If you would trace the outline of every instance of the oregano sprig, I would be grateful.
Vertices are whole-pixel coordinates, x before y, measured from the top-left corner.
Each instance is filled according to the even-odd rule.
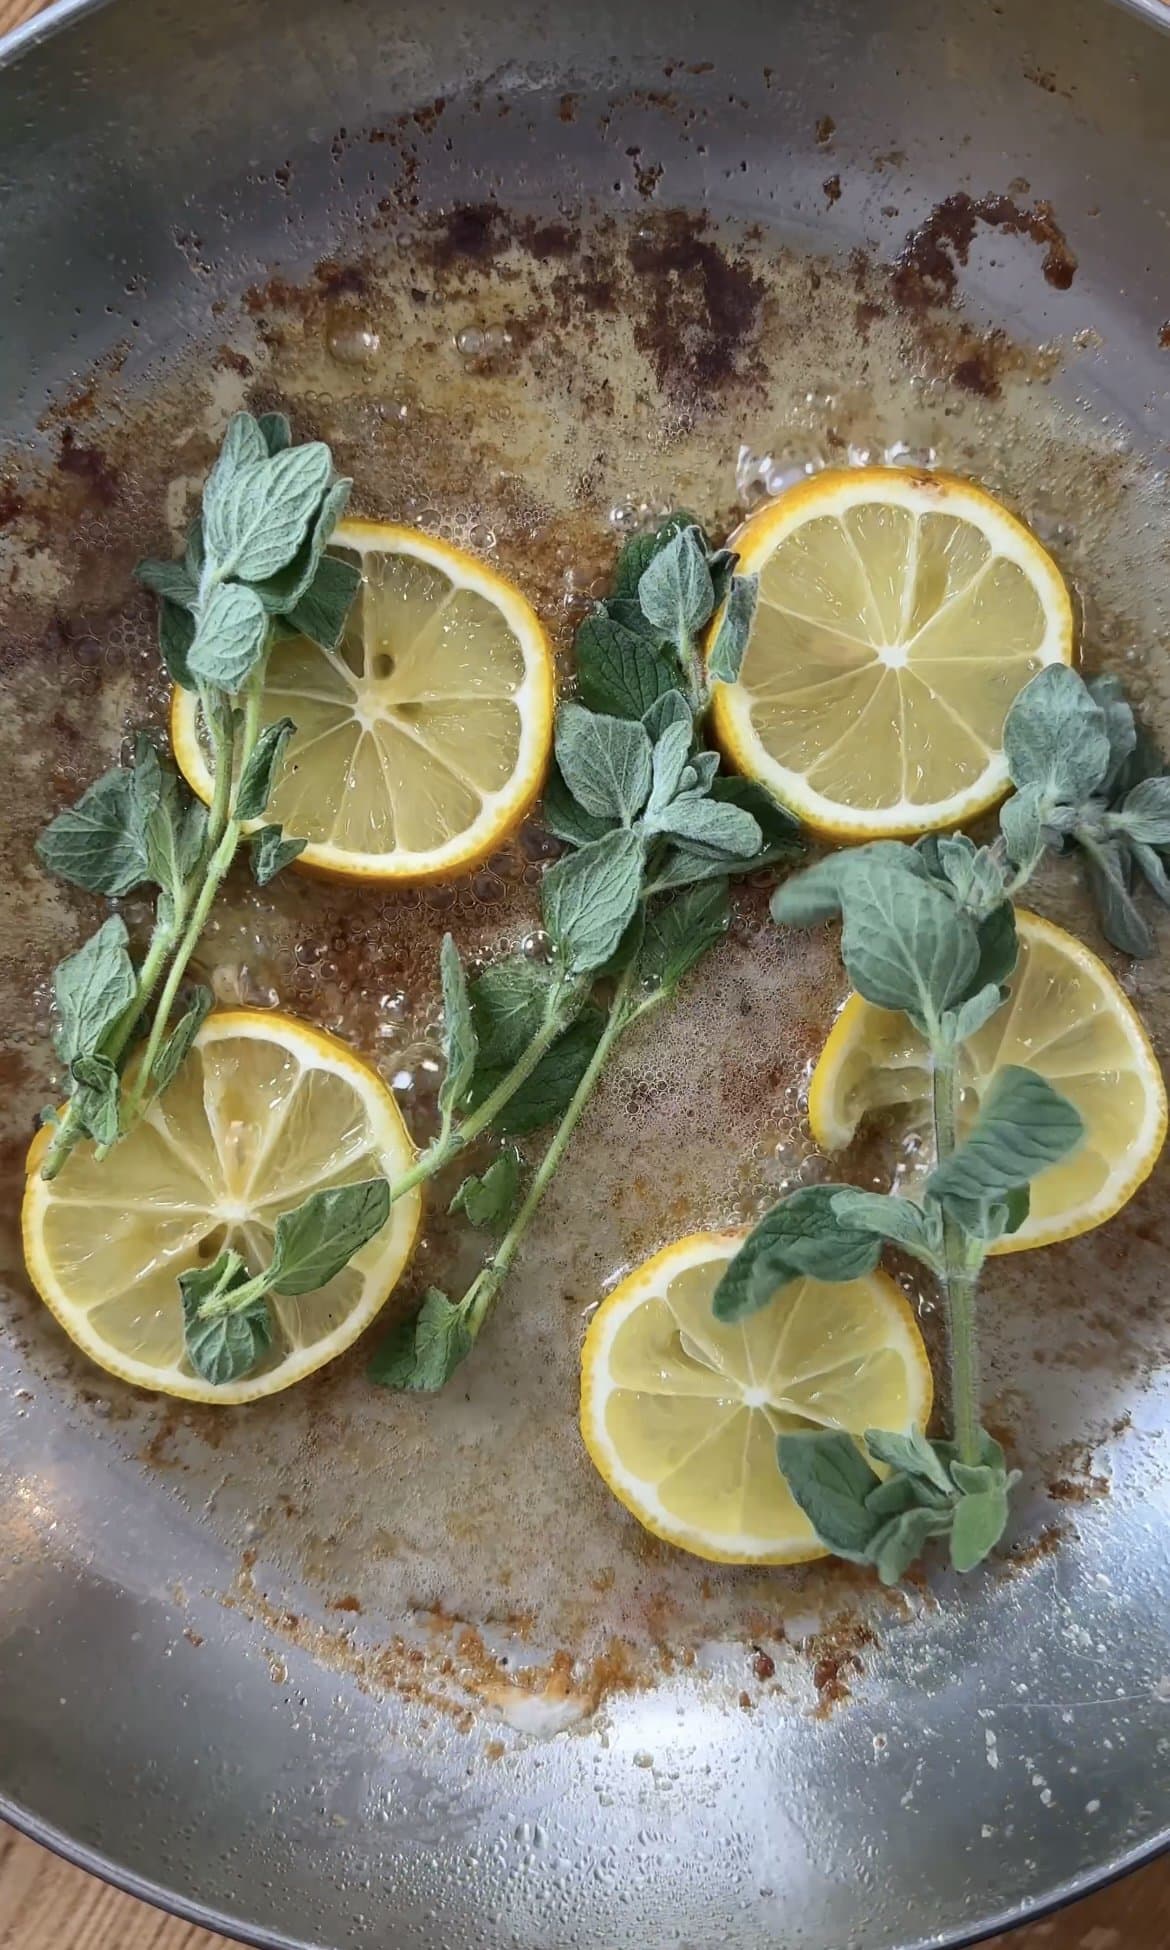
[[[216,1386],[232,1382],[249,1373],[264,1359],[276,1335],[270,1296],[296,1297],[325,1287],[386,1224],[392,1198],[388,1182],[380,1177],[318,1191],[276,1221],[271,1261],[261,1272],[250,1276],[240,1254],[227,1249],[208,1265],[179,1275],[186,1353],[197,1373]]]
[[[1143,884],[1165,905],[1170,905],[1170,779],[1160,754],[1138,721],[1118,679],[1104,675],[1086,681],[1065,665],[1043,670],[1018,696],[1005,724],[1005,749],[1015,793],[1002,808],[999,853],[1007,861],[1009,890],[1013,892],[1027,880],[1047,851],[1079,855],[1104,934],[1116,948],[1136,957],[1153,952],[1153,933],[1136,900]]]
[[[142,732],[128,761],[112,768],[52,822],[37,844],[38,857],[50,873],[112,901],[147,887],[154,890],[154,925],[144,952],[136,959],[124,920],[116,913],[55,970],[56,1048],[66,1070],[67,1103],[46,1115],[53,1126],[41,1170],[52,1179],[81,1139],[92,1141],[99,1162],[175,1079],[213,1003],[210,990],[185,983],[189,963],[246,831],[264,817],[294,723],[261,724],[261,701],[267,656],[278,635],[306,635],[327,649],[336,649],[359,578],[356,568],[323,552],[349,496],[350,482],[335,477],[329,450],[320,441],[295,446],[284,416],[239,413],[230,423],[180,561],[142,561],[136,575],[159,599],[159,652],[174,683],[197,693],[215,775],[211,805],[205,808],[189,791],[161,738]],[[234,1249],[178,1277],[187,1358],[202,1377],[218,1387],[239,1380],[262,1363],[283,1331],[271,1300],[323,1288],[386,1223],[392,1197],[387,1181],[379,1178],[313,1193],[277,1221],[270,1264],[253,1275]],[[251,841],[253,873],[261,886],[300,852],[304,843],[270,822]]]
[[[554,762],[544,804],[545,821],[567,850],[543,875],[541,905],[550,958],[505,957],[467,981],[450,940],[442,951],[447,1077],[440,1100],[441,1129],[435,1143],[394,1191],[431,1176],[487,1129],[510,1139],[552,1127],[549,1141],[526,1180],[516,1151],[505,1150],[483,1171],[465,1176],[451,1203],[474,1223],[499,1235],[495,1249],[460,1300],[429,1288],[417,1315],[394,1330],[371,1364],[371,1378],[393,1388],[429,1392],[442,1386],[474,1345],[612,1053],[632,1025],[671,1001],[680,983],[728,928],[730,878],[791,856],[798,846],[797,823],[760,786],[721,774],[719,757],[701,738],[711,679],[739,669],[755,599],[755,580],[736,576],[734,554],[713,548],[693,518],[677,514],[653,534],[630,541],[619,558],[613,592],[580,626],[576,639],[578,697],[562,703],[557,714]],[[723,613],[707,665],[701,639],[719,608]]]
[[[154,930],[140,960],[132,959],[124,924],[110,920],[55,972],[54,987],[59,1013],[58,1050],[66,1066],[68,1101],[45,1153],[44,1176],[54,1177],[81,1136],[92,1137],[102,1157],[174,1076],[211,1003],[206,989],[183,994],[187,968],[247,826],[264,816],[292,722],[261,726],[261,695],[266,657],[278,633],[306,634],[327,648],[336,648],[359,577],[355,568],[323,552],[351,489],[334,475],[329,449],[321,441],[295,446],[284,416],[238,413],[229,426],[180,561],[142,561],[135,574],[159,599],[159,651],[174,682],[197,693],[213,756],[214,792],[209,809],[194,799],[160,740],[140,734],[130,761],[112,768],[52,822],[38,841],[37,854],[50,873],[111,900],[149,886],[155,890]],[[253,863],[262,885],[304,845],[269,824],[253,840]]]
[[[724,1321],[745,1318],[794,1278],[847,1281],[872,1271],[887,1243],[920,1261],[940,1287],[948,1326],[952,1435],[946,1442],[867,1430],[868,1457],[890,1469],[881,1480],[851,1436],[822,1430],[790,1431],[778,1439],[778,1466],[821,1542],[836,1554],[874,1565],[883,1581],[896,1582],[931,1540],[946,1540],[955,1569],[969,1571],[994,1547],[1005,1527],[1015,1473],[981,1425],[976,1289],[987,1251],[1027,1220],[1031,1181],[1076,1148],[1084,1133],[1079,1111],[1036,1072],[1013,1064],[999,1069],[967,1130],[960,1131],[962,1048],[1003,1005],[1019,949],[1011,898],[1040,863],[1057,808],[1076,812],[1061,830],[1077,832],[1085,819],[1086,789],[1102,782],[1103,710],[1073,672],[1042,672],[1021,695],[1009,720],[1008,751],[1020,789],[1005,805],[1000,836],[983,847],[962,834],[929,837],[916,843],[879,842],[831,855],[777,889],[771,911],[781,925],[808,926],[840,917],[842,958],[853,988],[876,1006],[905,1014],[922,1041],[930,1074],[933,1165],[916,1197],[866,1192],[837,1183],[801,1188],[764,1216],[731,1262],[714,1296],[714,1313]],[[1025,794],[1040,814],[1026,832],[1017,801]]]

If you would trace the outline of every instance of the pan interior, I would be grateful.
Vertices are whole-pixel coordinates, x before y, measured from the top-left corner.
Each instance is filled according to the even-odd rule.
[[[549,621],[563,657],[623,538],[680,504],[720,534],[804,470],[869,462],[943,467],[976,478],[1036,528],[1075,589],[1087,665],[1121,674],[1145,718],[1169,740],[1164,419],[1170,372],[1156,282],[1125,226],[1106,81],[1124,65],[1091,6],[1080,10],[1092,50],[1038,82],[1017,29],[960,10],[945,77],[911,138],[835,65],[857,19],[793,8],[794,55],[768,62],[769,10],[742,8],[751,54],[679,61],[638,45],[628,87],[574,55],[556,76],[418,55],[409,94],[382,116],[334,49],[345,106],[232,179],[154,199],[109,305],[77,287],[84,343],[31,325],[33,192],[13,252],[7,457],[0,470],[0,773],[8,782],[0,895],[5,1061],[0,1616],[0,1790],[119,1866],[255,1930],[301,1942],[614,1942],[635,1911],[644,1941],[853,1943],[870,1950],[957,1937],[1153,1843],[1165,1803],[1164,1453],[1163,1197],[1157,1176],[1106,1231],[987,1271],[988,1421],[1011,1445],[1029,1485],[1013,1547],[985,1578],[881,1594],[845,1566],[767,1573],[702,1566],[643,1535],[593,1476],[576,1433],[577,1356],[589,1311],[625,1269],[681,1232],[746,1220],[815,1169],[802,1093],[844,986],[831,942],[773,930],[762,885],[737,895],[732,938],[687,990],[668,1026],[631,1040],[607,1078],[475,1360],[437,1401],[403,1401],[366,1384],[367,1345],[291,1394],[243,1411],[202,1411],[134,1395],[76,1358],[26,1290],[16,1222],[26,1134],[52,1087],[48,973],[94,914],[30,867],[35,833],[107,763],[129,727],[163,714],[149,608],[129,582],[138,555],[170,552],[230,411],[283,407],[299,436],[327,438],[364,514],[414,523],[499,562]],[[353,1041],[393,1084],[418,1139],[435,1128],[438,940],[449,927],[472,958],[533,936],[544,842],[534,821],[468,882],[395,895],[345,892],[286,875],[262,892],[235,880],[206,936],[201,968],[223,1002],[289,1009]],[[128,18],[220,73],[166,8],[125,4],[42,51],[29,100],[72,43],[117,76]],[[433,1283],[460,1292],[480,1247],[443,1209],[459,1173],[437,1188],[420,1251],[387,1319]],[[1005,72],[1033,120],[1011,139],[963,159],[955,116]],[[1159,1047],[1170,1027],[1163,957],[1122,973]],[[1070,870],[1052,869],[1034,904],[1100,946]],[[1110,33],[1170,77],[1165,43],[1111,14]],[[279,31],[305,60],[307,8],[293,7]],[[941,1352],[931,1293],[909,1282],[930,1344]],[[240,68],[256,80],[263,47],[245,33]],[[1087,173],[1073,155],[1075,118],[1099,166]],[[348,10],[383,58],[373,14]]]

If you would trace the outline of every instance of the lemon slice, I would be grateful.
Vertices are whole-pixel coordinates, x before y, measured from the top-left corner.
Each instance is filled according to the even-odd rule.
[[[327,876],[380,882],[415,881],[468,871],[496,849],[532,805],[541,791],[551,745],[554,698],[553,662],[546,632],[525,597],[493,570],[456,548],[409,528],[351,519],[336,528],[330,551],[358,559],[363,579],[336,654],[298,638],[276,643],[269,658],[263,701],[263,722],[290,717],[298,728],[287,746],[266,817],[309,843],[296,864]],[[196,695],[177,688],[172,699],[172,739],[177,760],[192,789],[209,804],[213,784]]]
[[[737,769],[762,782],[813,827],[839,840],[909,836],[958,822],[991,804],[1009,783],[1002,745],[1003,720],[1016,694],[1044,664],[1072,659],[1072,604],[1060,573],[1033,535],[988,494],[961,480],[899,468],[820,472],[753,516],[734,538],[741,573],[760,574],[760,600],[739,679],[715,688],[713,711],[717,737]]]
[[[23,1211],[26,1266],[37,1290],[75,1343],[102,1367],[135,1385],[194,1401],[235,1405],[277,1393],[346,1350],[374,1318],[407,1265],[420,1220],[422,1195],[414,1189],[394,1202],[387,1224],[326,1287],[296,1298],[271,1295],[274,1342],[261,1367],[237,1382],[212,1386],[185,1360],[178,1276],[233,1246],[255,1272],[269,1262],[276,1219],[316,1190],[407,1169],[415,1154],[396,1104],[381,1079],[340,1042],[292,1018],[265,1011],[213,1013],[174,1082],[100,1164],[88,1143],[78,1146],[53,1182],[39,1176],[49,1133],[39,1132],[30,1150]]]
[[[1067,932],[1025,911],[1017,910],[1020,950],[1007,1003],[963,1049],[965,1096],[959,1130],[969,1124],[997,1068],[1014,1063],[1035,1069],[1075,1105],[1086,1123],[1082,1145],[1066,1159],[1042,1172],[1032,1183],[1030,1215],[1020,1229],[990,1250],[1007,1254],[1075,1237],[1118,1213],[1150,1173],[1162,1149],[1167,1129],[1167,1098],[1161,1071],[1144,1028],[1127,997],[1099,958]],[[914,1132],[928,1133],[930,1082],[927,1049],[904,1016],[880,1009],[854,993],[839,1016],[814,1071],[809,1092],[809,1119],[816,1144],[830,1153],[847,1145],[868,1113],[897,1108]]]
[[[802,1279],[781,1289],[765,1309],[734,1325],[721,1324],[711,1314],[713,1291],[744,1236],[742,1232],[690,1235],[643,1263],[606,1298],[591,1320],[583,1351],[581,1430],[591,1458],[612,1493],[654,1536],[706,1559],[742,1563],[794,1563],[825,1555],[776,1466],[776,1439],[781,1432],[823,1428],[907,1430],[927,1424],[934,1395],[930,1365],[911,1307],[897,1286],[881,1272],[841,1285]]]

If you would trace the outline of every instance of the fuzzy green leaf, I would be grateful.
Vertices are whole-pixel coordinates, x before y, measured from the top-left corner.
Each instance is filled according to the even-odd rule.
[[[864,1440],[870,1454],[876,1461],[886,1464],[890,1469],[920,1478],[936,1490],[949,1497],[953,1495],[952,1481],[947,1468],[925,1436],[916,1426],[907,1434],[866,1429]]]
[[[652,752],[650,737],[640,720],[607,716],[569,700],[558,708],[554,749],[560,774],[578,804],[591,816],[630,825],[645,804],[651,788]]]
[[[324,1288],[385,1225],[390,1212],[390,1190],[386,1179],[377,1177],[315,1192],[294,1209],[281,1215],[276,1222],[272,1260],[267,1273],[268,1285],[279,1293],[297,1297]]]
[[[1136,905],[1131,888],[1130,854],[1116,841],[1102,843],[1077,833],[1085,858],[1086,878],[1102,930],[1108,940],[1122,952],[1138,958],[1147,958],[1154,952],[1153,930]]]
[[[840,887],[843,909],[842,957],[854,989],[879,1007],[903,1011],[927,1033],[950,1004],[965,994],[979,964],[979,943],[974,923],[956,908],[953,901],[933,885],[904,870],[873,860],[847,874]]]
[[[367,1372],[374,1383],[399,1391],[430,1393],[439,1391],[471,1350],[472,1338],[463,1313],[437,1287],[427,1289],[419,1314],[394,1328],[375,1354]]]
[[[520,1160],[517,1152],[510,1148],[501,1153],[481,1175],[470,1175],[462,1181],[448,1208],[450,1213],[462,1211],[474,1227],[497,1230],[511,1214],[515,1204],[520,1180]]]
[[[253,877],[258,885],[264,886],[304,851],[308,841],[285,835],[280,824],[270,824],[260,829],[251,841],[250,854]]]
[[[72,1096],[73,1105],[85,1129],[98,1144],[112,1146],[119,1136],[120,1083],[117,1071],[113,1063],[105,1056],[91,1054],[77,1057],[70,1067],[75,1086]]]
[[[94,1054],[105,1032],[118,1021],[137,993],[134,969],[127,948],[127,930],[121,916],[112,916],[75,953],[58,964],[53,977],[54,993],[60,1020],[55,1042],[62,1061],[71,1066],[77,1058]]]
[[[642,719],[659,698],[671,691],[677,680],[677,668],[671,656],[657,647],[653,639],[626,626],[603,607],[584,619],[575,636],[574,651],[580,697],[587,709],[624,719]]]
[[[453,937],[448,933],[443,936],[440,955],[440,970],[444,1016],[443,1042],[446,1070],[439,1094],[439,1110],[445,1116],[449,1116],[464,1098],[474,1073],[478,1051],[478,1045],[466,975]]]
[[[292,562],[308,533],[331,482],[332,462],[328,447],[320,442],[308,442],[235,469],[220,489],[214,471],[203,496],[203,533],[208,554],[221,577],[237,577],[246,582],[261,582],[273,576]],[[257,427],[256,438],[264,443]]]
[[[294,608],[285,613],[285,619],[293,630],[328,651],[336,651],[341,641],[349,613],[361,583],[361,572],[357,564],[327,553],[319,559],[312,581]]]
[[[252,590],[239,583],[224,583],[214,588],[198,614],[195,636],[187,656],[188,671],[198,682],[233,693],[241,689],[263,655],[268,641],[268,620],[261,601]]]
[[[535,1037],[544,1020],[550,994],[551,975],[547,967],[522,955],[514,955],[488,965],[471,985],[469,992],[480,1065],[503,1072],[516,1062]]]
[[[638,601],[647,620],[673,642],[682,642],[694,636],[711,617],[715,604],[715,591],[701,530],[695,525],[681,531],[655,554],[639,580],[637,591]]]
[[[942,1242],[941,1223],[936,1212],[926,1210],[903,1197],[847,1189],[836,1193],[832,1202],[833,1217],[843,1226],[854,1232],[871,1233],[896,1245],[929,1264],[933,1263]]]
[[[92,892],[118,898],[134,890],[147,878],[148,869],[133,776],[127,768],[116,767],[106,773],[88,788],[76,805],[58,814],[36,842],[36,853],[44,868],[55,876]]]
[[[197,1373],[215,1387],[237,1381],[253,1371],[272,1345],[273,1323],[267,1299],[261,1293],[237,1308],[228,1304],[233,1290],[246,1284],[248,1276],[241,1257],[233,1252],[224,1252],[212,1265],[193,1269],[179,1276],[186,1356]]]
[[[734,683],[738,680],[756,611],[759,593],[759,576],[734,576],[731,581],[725,605],[708,659],[708,673],[711,680]]]
[[[713,1295],[714,1316],[723,1321],[737,1321],[767,1305],[782,1286],[804,1276],[829,1281],[848,1281],[872,1271],[880,1258],[881,1240],[871,1229],[854,1228],[838,1217],[833,1206],[836,1196],[852,1189],[835,1183],[801,1188],[785,1197],[755,1226],[728,1265]]]
[[[928,1179],[928,1191],[944,1203],[951,1199],[976,1202],[1001,1199],[1073,1151],[1083,1138],[1085,1124],[1076,1108],[1035,1071],[1008,1064],[997,1071],[983,1099],[976,1122],[956,1151]]]
[[[564,1114],[590,1062],[605,1025],[605,1017],[599,1009],[587,1008],[554,1042],[530,1075],[497,1114],[492,1127],[503,1136],[521,1136],[558,1121]],[[468,1097],[468,1107],[474,1109],[488,1097],[505,1076],[511,1064],[490,1068],[482,1063],[477,1068]]]
[[[697,528],[706,550],[706,538],[694,517],[685,511],[675,511],[652,532],[635,536],[623,547],[615,570],[614,593],[618,599],[636,599],[642,577],[654,558],[687,528]]]
[[[603,966],[615,951],[637,905],[642,882],[644,851],[642,839],[631,831],[620,829],[564,858],[545,872],[541,888],[543,921],[569,974],[587,974]]]
[[[737,806],[720,802],[698,791],[678,798],[645,820],[647,830],[675,839],[690,849],[698,849],[735,859],[748,859],[759,853],[763,846],[763,834],[754,816]]]
[[[296,728],[292,719],[284,716],[262,730],[238,784],[234,816],[241,821],[250,821],[263,816],[286,745]]]
[[[809,1521],[820,1543],[837,1555],[855,1562],[867,1563],[870,1544],[882,1525],[866,1506],[865,1497],[879,1482],[852,1437],[842,1432],[784,1433],[777,1441],[778,1464],[792,1496]]]
[[[554,759],[549,774],[541,810],[544,823],[556,837],[577,848],[585,846],[613,831],[620,822],[613,818],[600,818],[586,812],[576,800],[566,784]]]
[[[1000,1540],[1006,1527],[1009,1512],[1006,1485],[998,1485],[979,1493],[961,1496],[955,1510],[951,1530],[951,1559],[954,1569],[960,1573],[968,1573],[984,1560]]]
[[[198,984],[191,992],[186,1009],[162,1046],[155,1060],[151,1074],[153,1093],[158,1095],[168,1088],[181,1068],[200,1029],[214,1005],[214,995],[210,988]]]
[[[648,984],[669,994],[726,932],[729,921],[729,893],[726,879],[712,880],[665,900],[657,900],[648,909],[638,971]]]
[[[1012,782],[1018,788],[1034,784],[1051,804],[1076,805],[1083,803],[1103,782],[1111,763],[1110,740],[1104,713],[1079,675],[1065,664],[1052,664],[1041,670],[1017,696],[1006,716],[1003,739]]]

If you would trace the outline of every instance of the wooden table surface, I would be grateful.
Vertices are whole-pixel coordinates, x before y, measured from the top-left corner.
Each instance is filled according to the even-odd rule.
[[[0,1950],[214,1950],[224,1939],[165,1916],[68,1865],[0,1824]],[[1011,1950],[1163,1950],[1170,1941],[1170,1857],[1049,1919],[1026,1926],[1010,1938]],[[0,36],[40,10],[43,0],[0,0]]]

